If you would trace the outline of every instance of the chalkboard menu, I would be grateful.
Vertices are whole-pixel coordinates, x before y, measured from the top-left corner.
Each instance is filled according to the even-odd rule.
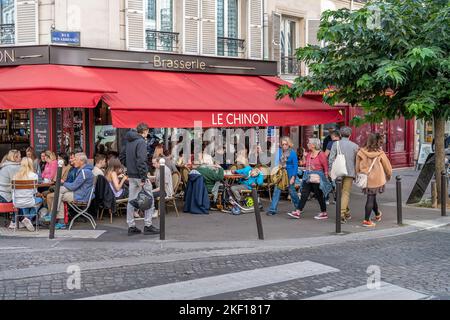
[[[34,142],[34,146],[37,156],[43,151],[50,149],[50,134],[49,129],[50,131],[49,118],[49,109],[35,109],[33,113],[33,120],[34,128],[33,132]]]

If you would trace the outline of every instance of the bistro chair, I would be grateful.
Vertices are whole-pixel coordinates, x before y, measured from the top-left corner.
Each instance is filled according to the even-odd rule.
[[[0,203],[0,214],[7,214],[6,226],[7,226],[8,220],[8,218],[17,213],[18,210],[14,206],[12,202],[8,202],[10,203]],[[17,227],[17,221],[16,223],[16,229]]]
[[[38,181],[36,180],[12,180],[11,183],[13,203],[16,203],[16,200],[18,200],[15,190],[33,190],[37,193],[37,185]],[[14,231],[15,230],[19,229],[19,217],[22,217],[26,215],[22,214],[18,214],[20,213],[20,209],[29,209],[27,208],[21,208],[15,207],[17,210],[15,216],[16,222]],[[38,215],[36,214],[36,225],[35,232],[38,232],[39,228]],[[43,203],[37,203],[39,204],[35,204],[32,208],[36,209],[36,213],[39,208],[42,204]]]
[[[93,197],[95,189],[95,180],[90,193],[88,202],[78,202],[76,201],[72,202],[68,202],[69,207],[73,209],[77,214],[75,216],[71,221],[69,227],[70,231],[73,225],[73,224],[78,217],[82,216],[86,218],[90,222],[93,227],[93,229],[96,229],[96,223],[94,219],[90,213],[88,213],[88,210],[91,204]]]
[[[184,186],[185,188],[187,185],[190,169],[189,171],[189,168],[185,166],[183,166],[179,168],[179,170],[181,175],[181,179]]]
[[[260,192],[268,191],[270,201],[272,200],[271,197],[271,189],[273,185],[270,178],[270,169],[266,165],[262,165],[261,168],[264,178],[263,184],[262,185],[258,187],[257,191]]]
[[[181,174],[177,172],[173,172],[172,175],[172,183],[174,194],[170,197],[166,197],[165,200],[166,204],[174,207],[176,212],[177,217],[179,217],[179,215],[176,202],[176,193],[180,185],[181,181]],[[160,197],[159,197],[155,200],[160,201]],[[158,215],[159,217],[160,210],[158,210]]]

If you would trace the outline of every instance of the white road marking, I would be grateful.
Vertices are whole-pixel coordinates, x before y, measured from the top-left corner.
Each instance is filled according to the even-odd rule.
[[[9,250],[24,249],[28,249],[28,247],[0,247],[0,250]]]
[[[304,300],[416,300],[429,298],[426,295],[404,288],[385,282],[380,282],[380,289],[369,289],[366,285],[334,292],[324,294],[312,297]]]
[[[151,287],[96,296],[85,298],[81,300],[188,300],[211,296],[224,293],[236,291],[288,281],[333,272],[339,272],[338,269],[321,264],[308,261],[294,263],[227,274],[174,283]]]

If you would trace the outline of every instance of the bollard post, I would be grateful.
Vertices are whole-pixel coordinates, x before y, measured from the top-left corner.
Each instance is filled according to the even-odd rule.
[[[399,175],[397,176],[396,177],[396,189],[397,209],[397,223],[398,225],[402,225],[403,224],[402,215],[402,179],[400,175]]]
[[[264,240],[263,228],[262,223],[259,206],[259,203],[256,188],[255,186],[253,189],[252,187],[252,195],[254,208],[258,235],[259,240]]]
[[[446,171],[442,171],[441,176],[441,216],[446,216],[447,202],[448,195],[447,190],[447,178]]]
[[[160,240],[165,240],[165,225],[166,205],[165,200],[166,196],[165,187],[165,159],[160,159],[160,194],[159,199],[160,199],[159,203],[160,223]]]
[[[62,168],[64,164],[64,160],[59,160],[55,187],[53,205],[51,215],[51,219],[49,231],[49,239],[54,239],[55,235],[55,228],[56,218],[58,207],[60,191],[61,184]]]
[[[343,178],[339,176],[336,180],[336,230],[336,234],[341,234],[341,209],[342,191],[342,186]]]

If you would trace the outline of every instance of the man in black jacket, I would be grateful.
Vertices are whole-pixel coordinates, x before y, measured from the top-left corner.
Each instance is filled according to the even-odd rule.
[[[151,184],[148,180],[147,176],[148,172],[147,144],[145,140],[149,131],[148,125],[144,123],[140,123],[135,130],[130,130],[126,135],[126,144],[122,150],[120,157],[120,159],[127,169],[127,173],[129,182],[129,201],[137,198],[139,193],[146,184],[146,191],[148,187],[151,191]],[[127,208],[127,213],[128,235],[133,235],[141,233],[141,230],[136,227],[135,223],[134,214],[136,210],[129,202]],[[145,211],[145,216],[144,221],[145,225],[144,230],[144,234],[158,234],[160,230],[152,225],[152,217],[154,210],[154,208]]]

